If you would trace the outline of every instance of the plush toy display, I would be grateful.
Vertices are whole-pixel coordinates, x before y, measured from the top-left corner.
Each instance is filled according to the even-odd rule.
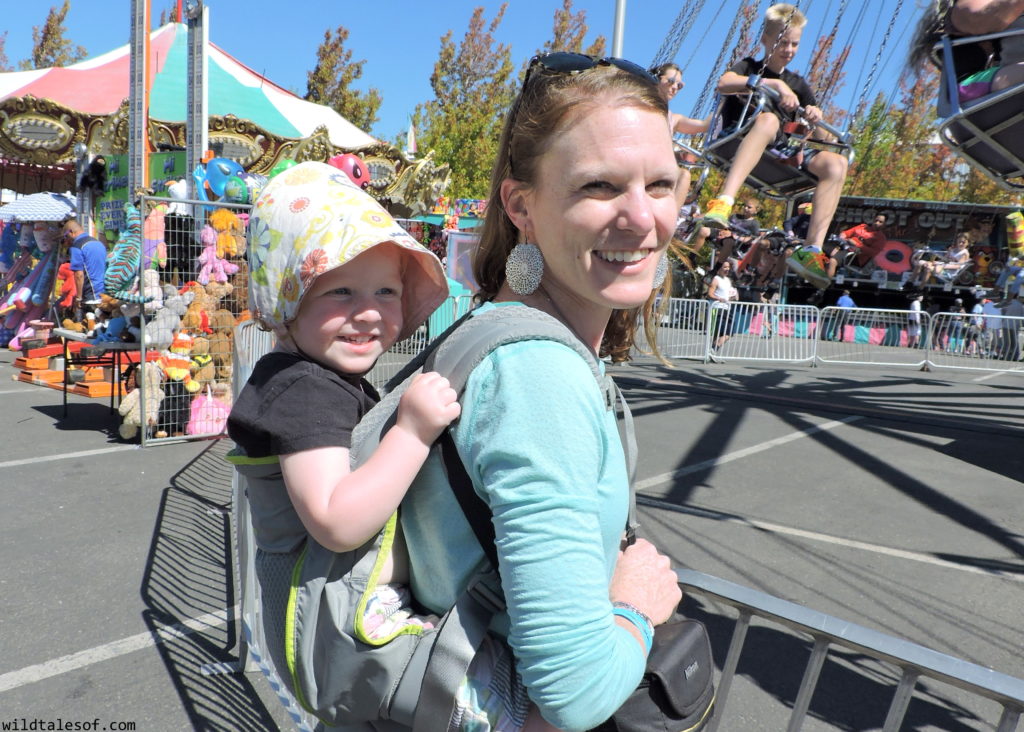
[[[74,297],[77,295],[77,288],[74,277],[70,268],[70,262],[65,262],[58,267],[57,283],[56,287],[60,300],[56,303],[56,307],[63,309],[70,308]]]
[[[238,216],[228,208],[222,208],[213,212],[209,218],[209,224],[217,233],[216,251],[218,257],[223,259],[244,254],[245,246],[244,227]]]
[[[217,252],[218,234],[212,226],[206,224],[201,231],[201,242],[203,246],[202,252],[197,260],[200,268],[196,279],[204,285],[213,280],[221,282],[227,282],[228,276],[238,272],[238,266],[227,260],[218,257]]]
[[[160,367],[152,362],[147,362],[133,372],[134,387],[122,400],[118,410],[123,419],[119,429],[119,434],[123,440],[133,440],[139,433],[144,414],[148,428],[156,426],[161,403],[165,395],[161,387],[163,379]],[[139,386],[140,371],[145,384],[145,404],[143,409],[142,398],[142,390]]]
[[[205,288],[197,282],[191,282],[186,284],[183,290],[191,294],[193,298],[181,320],[181,328],[193,335],[209,335],[212,331],[209,321],[210,313],[215,304]]]
[[[191,363],[191,371],[193,379],[200,383],[201,387],[205,388],[213,382],[216,376],[216,367],[210,352],[210,344],[207,338],[200,336],[195,336],[192,340]]]
[[[228,398],[229,390],[225,384],[216,384],[212,388],[208,387],[205,393],[201,394],[194,399],[191,406],[191,417],[186,428],[186,435],[219,435],[225,430],[227,420],[230,413],[230,405]]]
[[[190,357],[192,346],[192,339],[187,333],[177,333],[170,346],[155,363],[160,367],[164,381],[164,396],[159,413],[156,437],[183,436],[190,417],[191,395],[200,390],[200,383],[192,378]]]
[[[172,343],[175,333],[181,328],[181,320],[194,296],[191,292],[180,294],[173,286],[164,284],[163,289],[163,305],[144,326],[144,337],[148,347],[153,349],[166,348]]]
[[[165,217],[168,210],[167,204],[160,203],[155,205],[144,221],[143,230],[142,269],[148,269],[156,267],[163,268],[167,265],[167,250],[165,240]]]

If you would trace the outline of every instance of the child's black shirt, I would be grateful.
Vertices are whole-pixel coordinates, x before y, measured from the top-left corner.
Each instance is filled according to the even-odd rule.
[[[756,60],[750,57],[746,57],[734,64],[729,70],[743,77],[758,74],[767,79],[780,79],[787,84],[797,97],[801,107],[816,106],[817,102],[813,90],[802,76],[785,68],[781,75],[765,67],[763,60]],[[726,95],[722,113],[724,129],[733,128],[741,116],[747,103],[747,96],[742,94]],[[776,112],[779,116],[783,115]]]

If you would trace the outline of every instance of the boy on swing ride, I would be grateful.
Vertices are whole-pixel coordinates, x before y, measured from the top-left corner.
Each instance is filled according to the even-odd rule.
[[[746,85],[749,76],[755,74],[762,76],[761,84],[778,92],[779,100],[771,109],[757,116],[738,149],[717,197],[710,201],[701,225],[717,229],[727,228],[736,195],[767,149],[786,142],[782,129],[783,121],[792,121],[799,115],[811,126],[822,120],[822,111],[817,107],[813,91],[801,75],[786,68],[796,54],[807,19],[799,9],[789,3],[779,3],[767,8],[761,42],[764,48],[764,59],[757,61],[748,56],[735,64],[719,79],[717,90],[722,95],[745,95],[751,91]],[[804,246],[789,259],[789,266],[820,290],[827,288],[837,264],[822,252],[828,228],[838,203],[847,172],[848,161],[843,155],[826,150],[806,149],[798,166],[818,178],[814,193],[812,213]],[[746,99],[728,96],[723,107],[723,125],[726,130],[737,125],[746,104]],[[815,129],[812,135],[817,139],[825,139],[823,131]]]

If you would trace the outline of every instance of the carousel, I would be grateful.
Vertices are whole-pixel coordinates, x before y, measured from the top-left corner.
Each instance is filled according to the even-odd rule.
[[[306,101],[282,88],[211,43],[208,47],[209,71],[208,146],[253,173],[266,174],[282,161],[326,160],[341,153],[354,153],[364,160],[371,175],[369,191],[401,217],[427,213],[449,181],[448,166],[435,164],[431,153],[414,159],[388,143],[380,142],[356,127],[331,108]],[[129,153],[130,47],[126,45],[70,66],[0,74],[0,186],[22,194],[76,189],[76,169],[82,154],[110,156]],[[170,22],[150,34],[152,85],[149,102],[148,137],[152,151],[183,150],[186,145],[186,72],[188,47],[186,24]]]

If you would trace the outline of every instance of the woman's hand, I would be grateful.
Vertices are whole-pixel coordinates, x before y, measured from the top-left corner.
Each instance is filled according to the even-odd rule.
[[[625,602],[635,607],[648,616],[655,625],[664,623],[671,617],[682,598],[676,575],[667,556],[662,554],[646,539],[639,539],[620,553],[610,585],[609,591],[611,602]]]
[[[415,376],[399,402],[396,426],[405,430],[415,436],[427,446],[431,445],[446,427],[460,415],[461,409],[457,401],[457,395],[446,378],[435,372],[426,372]]]

